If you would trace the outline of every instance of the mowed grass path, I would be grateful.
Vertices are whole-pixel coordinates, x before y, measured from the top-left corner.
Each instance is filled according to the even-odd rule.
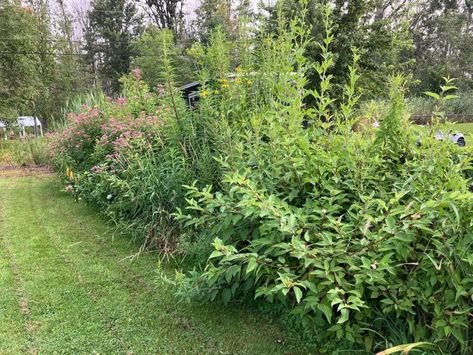
[[[155,273],[157,260],[155,255],[143,255],[133,260],[128,257],[136,252],[136,247],[125,238],[112,238],[111,232],[91,209],[61,193],[51,177],[50,176],[0,177],[0,354],[40,353],[45,354],[294,354],[299,352],[283,341],[281,330],[246,309],[233,305],[225,306],[218,304],[205,305],[178,303],[170,287],[157,282]]]

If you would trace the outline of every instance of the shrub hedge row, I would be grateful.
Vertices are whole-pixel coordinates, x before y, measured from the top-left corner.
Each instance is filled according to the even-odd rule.
[[[330,94],[332,89],[330,71],[335,61],[329,49],[333,38],[327,15],[325,41],[319,44],[323,54],[320,63],[308,63],[303,53],[313,45],[302,15],[288,24],[281,22],[274,33],[262,33],[252,38],[243,29],[239,41],[229,42],[219,29],[212,34],[208,46],[196,46],[191,52],[199,66],[200,100],[196,108],[187,107],[174,86],[169,40],[163,44],[164,61],[163,86],[149,92],[137,69],[124,79],[124,96],[70,115],[67,129],[54,137],[52,147],[56,169],[67,179],[67,190],[98,206],[121,229],[164,253],[179,252],[191,259],[195,270],[174,281],[179,295],[207,300],[255,297],[275,303],[291,312],[318,342],[320,350],[363,349],[370,351],[397,343],[427,340],[449,353],[471,353],[473,310],[473,196],[470,190],[471,150],[433,139],[427,132],[413,128],[405,115],[402,77],[394,77],[390,86],[390,110],[377,122],[371,122],[359,133],[351,130],[359,118],[354,109],[359,98],[356,92],[358,54],[354,51],[353,66],[349,68],[343,99],[335,100]],[[321,84],[316,90],[307,89],[307,72],[318,72]],[[304,105],[309,97],[315,106]]]

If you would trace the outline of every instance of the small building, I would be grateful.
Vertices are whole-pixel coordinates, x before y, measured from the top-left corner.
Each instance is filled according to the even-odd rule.
[[[0,134],[3,135],[5,140],[7,140],[7,129],[6,124],[2,121],[0,119]]]
[[[188,84],[182,85],[179,89],[182,93],[183,98],[185,99],[189,107],[194,107],[197,102],[199,99],[199,90],[201,86],[200,82],[195,81]]]
[[[42,136],[43,134],[42,126],[41,122],[38,118],[30,116],[21,116],[17,118],[17,123],[20,130],[20,137],[25,139],[27,135],[30,131],[31,132],[36,136]]]

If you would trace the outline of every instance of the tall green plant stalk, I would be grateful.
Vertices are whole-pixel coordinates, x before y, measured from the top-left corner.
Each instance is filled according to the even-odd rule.
[[[435,127],[440,123],[444,123],[446,119],[445,109],[448,101],[453,100],[458,98],[458,96],[451,94],[451,92],[457,90],[457,87],[453,85],[455,79],[447,77],[443,77],[445,84],[440,87],[441,90],[440,93],[430,92],[424,92],[425,95],[430,97],[434,99],[436,103],[433,113],[430,117],[429,124],[430,129],[429,131],[431,137],[435,131]]]
[[[357,84],[360,78],[357,66],[359,61],[361,57],[359,53],[357,48],[353,48],[352,51],[353,56],[353,60],[352,64],[348,67],[348,78],[347,82],[344,87],[343,100],[340,104],[340,117],[337,121],[342,121],[347,126],[352,127],[355,123],[354,115],[355,113],[355,108],[360,99],[361,95],[357,92]]]
[[[320,125],[325,128],[330,127],[333,123],[330,108],[335,101],[329,94],[331,86],[332,75],[329,72],[334,65],[334,57],[330,47],[334,40],[332,24],[330,19],[331,11],[329,6],[324,7],[323,22],[325,31],[323,41],[317,44],[321,51],[321,61],[314,63],[313,68],[317,73],[320,80],[320,84],[318,89],[309,90],[316,102],[315,109],[315,126]]]
[[[162,67],[163,69],[162,73],[162,77],[165,83],[166,93],[169,97],[171,105],[174,115],[174,117],[181,132],[183,131],[181,119],[178,110],[176,100],[175,75],[175,71],[172,60],[172,51],[174,43],[173,40],[173,36],[171,31],[165,31],[161,37],[162,41],[161,42]]]

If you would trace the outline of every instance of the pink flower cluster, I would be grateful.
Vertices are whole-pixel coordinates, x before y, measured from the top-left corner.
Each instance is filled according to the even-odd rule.
[[[131,142],[141,139],[152,140],[155,132],[161,127],[162,122],[155,116],[143,116],[145,115],[135,118],[128,116],[120,118],[111,118],[100,126],[102,133],[97,143],[100,146],[111,146],[115,152],[120,152],[122,149],[131,147]]]
[[[154,100],[155,95],[148,93],[144,99],[149,100],[138,104],[133,95],[128,97],[121,97],[114,99],[107,97],[106,102],[99,108],[90,106],[86,104],[82,105],[82,110],[79,114],[72,113],[68,115],[67,128],[52,135],[50,142],[50,149],[52,157],[56,157],[58,161],[65,160],[73,165],[87,167],[93,173],[111,172],[114,165],[118,162],[125,151],[131,148],[136,149],[146,146],[156,144],[164,123],[160,117],[162,113]],[[132,71],[132,76],[138,80],[141,76],[141,72],[138,68]],[[144,111],[137,113],[135,107],[141,107]]]
[[[96,165],[94,166],[90,169],[91,172],[99,174],[97,173],[99,173],[103,172],[103,168],[99,166]]]
[[[132,75],[137,79],[141,79],[142,75],[142,73],[141,69],[137,68],[131,71]]]
[[[127,99],[122,97],[120,97],[115,100],[115,101],[118,105],[122,106],[126,104],[127,104]]]

